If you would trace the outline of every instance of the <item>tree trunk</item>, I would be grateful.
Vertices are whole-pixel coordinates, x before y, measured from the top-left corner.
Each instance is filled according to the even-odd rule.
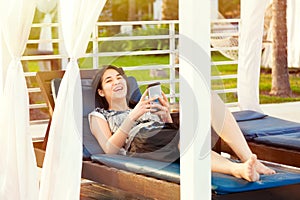
[[[129,8],[128,13],[128,21],[135,21],[137,20],[136,9],[136,1],[134,0],[129,0],[128,3],[128,10]]]
[[[177,20],[178,18],[178,2],[179,4],[178,0],[163,0],[162,3],[163,3],[162,6],[162,19],[165,20]]]
[[[272,87],[270,93],[271,95],[282,96],[291,96],[292,92],[290,86],[289,80],[289,76],[287,62],[287,31],[286,16],[287,0],[273,0],[272,11],[274,23],[273,28],[273,49],[272,72]]]

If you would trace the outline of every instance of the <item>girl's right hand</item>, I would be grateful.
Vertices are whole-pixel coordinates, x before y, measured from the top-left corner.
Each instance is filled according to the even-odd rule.
[[[135,107],[130,113],[129,116],[131,120],[135,121],[145,113],[151,111],[151,106],[150,102],[156,99],[156,98],[147,99],[146,97],[148,93],[148,89],[146,89],[137,105]]]

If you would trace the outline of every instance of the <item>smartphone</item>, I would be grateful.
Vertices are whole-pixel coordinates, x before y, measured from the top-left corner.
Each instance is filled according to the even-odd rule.
[[[161,86],[160,82],[154,82],[156,83],[149,84],[148,87],[148,92],[149,98],[158,97],[162,97],[161,90]],[[153,101],[153,103],[157,103],[160,104],[160,101],[157,99]],[[158,111],[157,109],[156,111]]]

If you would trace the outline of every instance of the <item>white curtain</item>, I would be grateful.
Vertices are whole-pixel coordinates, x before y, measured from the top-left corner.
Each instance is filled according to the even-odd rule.
[[[288,67],[294,67],[299,68],[300,66],[300,25],[299,27],[300,21],[300,1],[298,0],[287,0],[287,33],[288,55]],[[268,45],[264,51],[262,57],[262,66],[271,68],[272,66],[272,45]],[[267,40],[272,41],[272,35],[273,19],[271,22],[270,28],[268,31],[268,35]],[[272,1],[269,2],[272,3]]]
[[[261,56],[262,42],[263,30],[264,14],[266,6],[269,0],[241,0],[241,21],[240,28],[239,47],[238,70],[238,101],[240,109],[244,110],[247,109],[259,111],[262,111],[259,105],[259,88],[260,66]]]
[[[288,66],[291,67],[295,67],[299,68],[300,66],[300,1],[298,0],[288,0],[287,3],[287,25],[288,33],[287,31],[288,37]]]
[[[11,60],[11,57],[9,53],[5,42],[4,39],[1,29],[1,26],[0,29],[0,76],[0,86],[1,84],[0,93],[0,97],[3,93],[4,85],[5,81],[5,77],[6,75],[7,69]]]
[[[5,42],[11,59],[7,69],[2,100],[1,115],[0,147],[1,152],[0,167],[1,172],[0,179],[0,199],[27,199],[36,200],[38,197],[38,174],[31,136],[29,132],[29,99],[22,65],[20,59],[25,49],[29,35],[36,5],[35,0],[0,0],[0,23],[3,36]],[[7,67],[2,65],[2,69]]]
[[[57,0],[38,0],[37,3],[37,9],[41,12],[45,13],[45,16],[42,22],[47,24],[52,22],[52,18],[51,13],[56,6],[57,4]],[[52,39],[52,33],[51,28],[50,26],[46,26],[41,28],[40,37],[40,39],[44,40],[48,40]],[[51,42],[47,43],[39,43],[38,48],[40,50],[54,51],[53,50],[53,46]]]
[[[40,39],[43,40],[51,40],[52,38],[52,36],[51,27],[49,26],[42,28],[40,34]],[[53,51],[53,46],[51,42],[47,42],[49,43],[39,43],[38,48],[38,49],[42,51],[44,50],[49,51]],[[43,23],[47,23],[47,24],[52,22],[52,17],[50,13],[46,13],[44,18]]]
[[[1,102],[1,101],[3,93],[4,77],[3,61],[4,58],[3,54],[4,48],[4,42],[2,38],[2,30],[0,26],[0,104]]]
[[[59,3],[63,38],[70,61],[68,65],[60,87],[52,120],[41,178],[40,199],[51,199],[55,200],[59,199],[68,200],[79,199],[80,195],[81,168],[82,166],[82,100],[79,67],[77,63],[77,59],[83,56],[86,50],[91,33],[95,24],[106,1],[104,0],[61,0]]]
[[[261,63],[262,66],[267,68],[271,68],[272,66],[272,49],[273,47],[271,42],[264,45],[264,50],[262,54]],[[267,41],[271,41],[273,40],[272,29],[271,27],[273,26],[273,20],[270,21],[270,27],[268,31],[267,29],[267,35],[266,39]]]
[[[51,12],[55,9],[57,4],[57,0],[37,0],[37,9],[41,12],[45,14],[44,18],[42,22],[43,23],[47,24],[51,24],[52,22],[52,16]],[[50,26],[43,26],[45,27],[41,27],[40,36],[40,40],[47,40],[51,42],[43,42],[38,44],[38,50],[41,51],[46,51],[53,52],[53,45],[51,41],[52,37],[52,27]],[[51,62],[40,61],[39,64],[40,71],[47,71],[51,70]]]
[[[41,28],[40,37],[39,39],[42,40],[46,40],[50,41],[52,38],[52,31],[50,26],[46,26]],[[39,43],[38,48],[38,50],[42,52],[43,51],[53,52],[53,47],[52,42],[48,42],[46,43]],[[50,71],[51,69],[51,62],[49,61],[39,61],[39,70],[42,71]],[[43,23],[51,23],[52,21],[52,17],[50,13],[46,13],[44,19],[43,18]]]

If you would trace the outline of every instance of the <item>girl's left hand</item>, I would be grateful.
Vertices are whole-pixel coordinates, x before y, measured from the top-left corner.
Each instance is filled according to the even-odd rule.
[[[173,122],[169,111],[169,104],[167,96],[162,92],[162,97],[158,97],[160,104],[156,103],[152,103],[151,105],[151,109],[154,108],[158,110],[159,111],[154,112],[154,114],[158,115],[163,122],[171,123]]]

